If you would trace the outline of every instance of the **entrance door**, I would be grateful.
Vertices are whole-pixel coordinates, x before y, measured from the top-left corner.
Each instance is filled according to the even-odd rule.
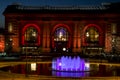
[[[68,37],[69,37],[67,29],[62,27],[58,27],[60,28],[57,28],[54,34],[54,41],[55,47],[54,48],[54,52],[68,52],[68,46],[67,48],[68,44]]]

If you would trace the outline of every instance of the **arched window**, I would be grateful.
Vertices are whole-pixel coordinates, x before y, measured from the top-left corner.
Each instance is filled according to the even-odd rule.
[[[54,41],[68,41],[68,32],[66,28],[60,27],[61,28],[57,28],[54,35]]]
[[[24,35],[25,35],[25,42],[30,43],[36,43],[37,41],[37,35],[38,35],[37,31],[34,27],[31,27],[27,28]]]
[[[91,27],[87,29],[86,32],[85,37],[86,35],[86,42],[90,45],[91,44],[95,45],[99,44],[99,32],[98,31],[95,27]]]

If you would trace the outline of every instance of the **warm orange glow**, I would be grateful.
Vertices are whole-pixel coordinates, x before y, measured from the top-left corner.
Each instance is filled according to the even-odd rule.
[[[4,52],[5,44],[4,46],[4,41],[3,37],[0,37],[0,52]]]
[[[8,26],[8,31],[11,32],[13,31],[13,28],[12,23],[9,23]]]
[[[19,51],[19,39],[15,37],[12,38],[13,40],[12,46],[14,48],[12,50],[15,52]]]
[[[81,46],[81,42],[79,41],[81,41],[79,37],[78,39],[78,48],[82,47]]]
[[[78,32],[78,48],[81,48],[81,39],[80,36],[81,38],[80,34],[80,30],[78,29],[77,28]]]
[[[76,38],[74,38],[73,47],[76,48]]]
[[[46,46],[46,31],[44,27],[43,31],[43,35],[44,33],[43,38],[43,48],[47,47]]]
[[[116,34],[116,25],[117,24],[113,23],[111,25],[111,30],[112,34]]]
[[[50,36],[49,33],[50,35],[50,31],[47,26],[47,48],[50,48]]]
[[[75,26],[74,36],[73,41],[73,47],[76,48],[77,42],[77,38],[76,40],[77,34],[77,27]]]
[[[110,52],[112,48],[111,40],[112,40],[111,36],[107,34],[106,33],[105,44],[105,52]]]

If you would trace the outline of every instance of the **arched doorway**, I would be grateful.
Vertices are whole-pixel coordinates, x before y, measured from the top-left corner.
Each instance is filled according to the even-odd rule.
[[[25,26],[24,27],[22,30],[22,50],[23,52],[27,52],[31,54],[33,54],[34,51],[34,54],[36,50],[37,52],[39,45],[40,47],[40,28],[35,24],[28,24]]]
[[[71,36],[70,32],[71,32],[69,27],[67,25],[63,24],[59,24],[57,25],[53,28],[52,35],[52,51],[57,52],[70,52],[70,49],[71,45],[70,47],[71,41]]]
[[[89,54],[94,55],[100,53],[102,50],[103,52],[103,44],[104,46],[103,39],[103,32],[99,26],[95,24],[90,24],[88,25],[84,28],[83,33],[84,34],[82,40],[82,47],[85,54]]]

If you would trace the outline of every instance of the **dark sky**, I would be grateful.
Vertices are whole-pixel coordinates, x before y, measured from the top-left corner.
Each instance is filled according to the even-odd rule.
[[[4,23],[5,25],[4,20],[4,16],[2,14],[5,9],[7,6],[8,5],[15,3],[21,3],[22,5],[35,6],[43,6],[47,5],[54,6],[66,6],[81,5],[101,5],[99,4],[104,3],[109,2],[107,3],[114,2],[120,2],[120,0],[0,0],[0,27],[4,27]]]

